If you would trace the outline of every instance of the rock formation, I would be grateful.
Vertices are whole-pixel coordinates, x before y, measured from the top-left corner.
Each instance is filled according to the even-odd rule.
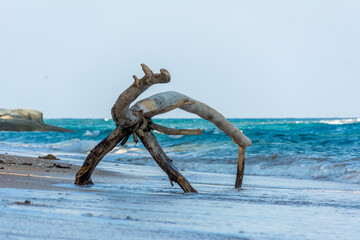
[[[0,131],[45,131],[68,132],[72,132],[72,130],[50,125],[44,123],[43,118],[43,113],[39,111],[31,109],[6,109],[0,108]]]

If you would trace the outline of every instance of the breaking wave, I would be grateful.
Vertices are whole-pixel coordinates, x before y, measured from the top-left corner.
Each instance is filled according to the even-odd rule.
[[[360,118],[352,118],[350,119],[342,119],[326,120],[321,120],[320,123],[328,124],[333,125],[338,125],[351,124],[360,123]]]
[[[97,130],[91,131],[87,130],[84,134],[84,136],[88,136],[95,137],[99,136],[101,132]]]
[[[51,148],[59,151],[66,152],[85,153],[87,153],[94,147],[98,144],[98,141],[92,140],[86,140],[74,139],[70,139],[72,140],[62,142],[55,144],[51,145]]]
[[[360,118],[345,118],[343,119],[229,119],[235,126],[243,130],[253,143],[247,150],[245,174],[277,176],[314,179],[319,179],[352,183],[360,183]],[[156,123],[173,128],[188,129],[201,128],[204,134],[196,136],[170,136],[156,132],[154,133],[160,144],[169,157],[174,160],[174,164],[180,169],[195,171],[211,172],[235,174],[237,161],[237,147],[229,137],[209,122],[199,119],[156,119]],[[39,156],[44,153],[55,153],[61,156],[71,158],[75,155],[83,160],[91,150],[114,129],[115,125],[112,121],[105,119],[56,119],[46,121],[50,124],[76,130],[72,133],[36,132],[0,132],[0,152],[4,152]],[[131,137],[125,146],[119,146],[106,156],[103,161],[145,165],[156,165],[147,151],[141,143],[135,144]]]

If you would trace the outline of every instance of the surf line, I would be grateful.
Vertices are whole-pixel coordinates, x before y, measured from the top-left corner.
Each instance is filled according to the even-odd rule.
[[[72,178],[65,178],[59,177],[45,176],[30,174],[26,174],[14,173],[4,172],[0,172],[0,174],[6,175],[21,176],[30,177],[45,178],[57,179],[68,180],[72,180]]]

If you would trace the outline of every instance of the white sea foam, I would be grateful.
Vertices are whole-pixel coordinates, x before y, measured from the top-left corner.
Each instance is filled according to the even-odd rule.
[[[348,119],[342,119],[326,120],[322,120],[318,122],[321,123],[333,125],[338,125],[351,124],[358,123],[360,122],[360,118],[352,118]]]
[[[169,135],[169,138],[175,139],[179,139],[185,136],[183,135]]]
[[[91,131],[87,130],[84,134],[84,136],[87,136],[96,137],[100,135],[100,131],[96,130],[95,131]]]
[[[295,124],[304,124],[313,123],[311,121],[295,121]]]
[[[146,156],[148,155],[147,151],[145,151],[142,149],[134,147],[127,148],[121,147],[117,147],[110,153],[113,155],[118,155],[124,157],[137,157],[146,155]]]
[[[153,131],[158,134],[164,134],[156,130]]]

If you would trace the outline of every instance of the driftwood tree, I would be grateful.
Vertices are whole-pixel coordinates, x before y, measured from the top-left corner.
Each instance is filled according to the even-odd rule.
[[[163,92],[142,100],[136,103],[130,108],[130,104],[141,94],[154,84],[161,83],[168,83],[170,80],[170,73],[166,70],[161,68],[160,73],[154,74],[145,64],[141,64],[142,68],[145,74],[140,80],[134,75],[134,83],[119,96],[111,111],[112,117],[116,124],[116,128],[103,140],[90,151],[81,168],[76,175],[75,184],[81,185],[92,184],[91,176],[95,168],[102,158],[120,143],[120,145],[124,145],[132,134],[135,143],[140,140],[164,172],[168,175],[171,185],[175,182],[186,192],[196,192],[189,182],[177,169],[172,163],[172,160],[168,157],[159,144],[151,130],[156,130],[162,133],[170,135],[199,135],[203,132],[199,129],[187,130],[189,129],[175,129],[169,128],[156,124],[151,120],[154,116],[171,111],[177,108],[193,113],[215,124],[221,130],[227,134],[239,147],[237,173],[235,184],[236,189],[241,187],[244,172],[245,154],[246,147],[251,145],[251,141],[244,135],[242,131],[235,127],[218,112],[205,104],[177,92]]]

